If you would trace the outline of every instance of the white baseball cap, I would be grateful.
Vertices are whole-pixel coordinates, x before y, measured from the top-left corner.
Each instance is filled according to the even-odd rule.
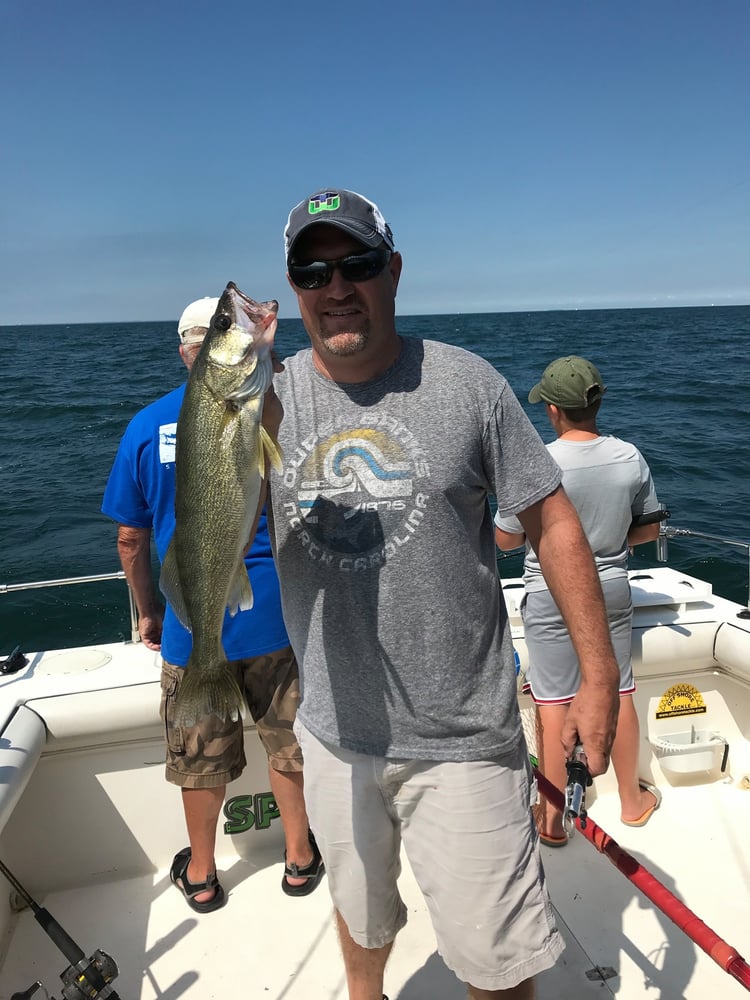
[[[207,330],[216,311],[220,298],[212,297],[205,297],[193,302],[184,309],[178,324],[178,334],[182,343],[186,342],[185,336],[187,332],[195,328],[200,328]]]

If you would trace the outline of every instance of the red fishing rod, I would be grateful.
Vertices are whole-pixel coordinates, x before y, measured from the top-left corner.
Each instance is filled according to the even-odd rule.
[[[720,937],[596,823],[587,816],[583,803],[585,785],[592,783],[586,768],[584,780],[576,770],[582,766],[575,759],[568,764],[569,783],[565,795],[535,767],[534,771],[541,792],[553,806],[575,822],[575,826],[599,852],[607,856],[617,869],[621,872],[698,946],[725,971],[735,978],[746,990],[750,991],[750,967],[738,951]]]

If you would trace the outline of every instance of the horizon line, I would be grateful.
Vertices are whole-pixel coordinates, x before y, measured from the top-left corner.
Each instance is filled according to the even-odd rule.
[[[730,303],[674,304],[639,306],[570,306],[566,307],[556,306],[516,309],[499,309],[476,311],[451,310],[439,312],[397,312],[396,321],[401,317],[460,316],[514,315],[542,312],[592,312],[651,311],[663,309],[719,309],[746,308],[750,306],[750,302]],[[166,324],[177,324],[178,317],[167,319],[132,320],[99,320],[23,323],[8,323],[0,324],[0,330],[14,328],[22,328],[46,326],[84,326]],[[302,322],[299,316],[280,316],[278,321],[291,321]]]

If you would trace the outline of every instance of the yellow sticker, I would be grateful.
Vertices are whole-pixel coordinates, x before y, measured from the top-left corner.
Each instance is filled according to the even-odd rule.
[[[693,685],[685,683],[672,686],[664,693],[659,703],[656,713],[656,719],[705,713],[707,709],[701,694]]]

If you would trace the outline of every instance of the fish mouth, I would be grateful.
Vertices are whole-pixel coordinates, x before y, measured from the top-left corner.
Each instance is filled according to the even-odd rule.
[[[278,301],[273,300],[258,302],[240,290],[234,282],[229,282],[224,294],[229,296],[232,309],[234,322],[245,329],[251,336],[251,340],[241,360],[247,361],[254,351],[258,356],[259,360],[266,357],[272,349],[277,323]]]
[[[251,367],[243,381],[227,398],[240,405],[251,398],[264,396],[272,383],[274,377],[272,351],[277,322],[278,301],[258,302],[240,290],[234,282],[229,282],[223,295],[229,298],[228,305],[234,324],[244,329],[249,336],[240,356],[232,360],[232,367]]]
[[[278,313],[279,304],[277,300],[270,300],[260,303],[254,300],[239,289],[234,282],[229,281],[226,291],[231,293],[235,303],[254,324],[266,327],[271,323]]]

